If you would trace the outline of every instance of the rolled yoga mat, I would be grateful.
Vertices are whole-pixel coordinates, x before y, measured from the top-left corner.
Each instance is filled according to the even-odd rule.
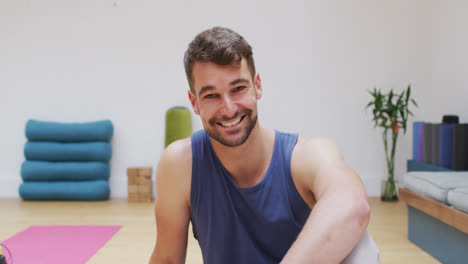
[[[106,120],[93,122],[79,123],[68,123],[52,122],[33,120],[29,120],[26,125],[25,134],[29,141],[48,141],[71,142],[96,141],[110,141],[113,135],[113,126],[111,120]]]
[[[87,201],[92,201],[105,200],[109,199],[110,193],[109,183],[105,181],[76,181],[74,182],[25,182],[20,185],[19,190],[20,197],[24,200],[64,200]]]
[[[184,107],[173,107],[166,112],[166,119],[165,142],[165,147],[166,147],[173,142],[177,140],[189,137],[192,133],[192,124],[190,111]]]
[[[423,162],[423,122],[413,122],[413,160],[421,162]]]
[[[453,124],[443,124],[440,126],[439,145],[439,165],[443,167],[451,169],[452,167],[452,155],[453,133]]]
[[[468,170],[468,124],[459,124],[454,126],[453,140],[452,159],[452,169],[457,170]]]
[[[51,161],[109,161],[112,156],[112,147],[110,143],[106,142],[84,142],[74,143],[70,142],[66,143],[57,142],[35,141],[30,141],[25,144],[24,153],[26,160]]]
[[[24,182],[31,181],[76,181],[99,180],[108,180],[110,175],[110,167],[108,163],[95,161],[91,162],[58,162],[36,161],[26,161],[22,163],[21,172],[21,176]]]
[[[439,164],[440,140],[440,128],[441,124],[433,124],[432,127],[432,137],[431,141],[432,153],[431,163],[434,165],[438,166]]]

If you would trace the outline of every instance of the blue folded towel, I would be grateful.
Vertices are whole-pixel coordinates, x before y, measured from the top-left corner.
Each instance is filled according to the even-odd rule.
[[[65,143],[57,142],[35,141],[30,141],[25,144],[24,153],[26,160],[51,161],[110,161],[112,154],[112,147],[110,143],[106,142],[93,142]]]
[[[106,120],[93,122],[79,123],[68,123],[50,122],[34,120],[29,120],[26,125],[25,133],[27,138],[31,141],[51,141],[72,142],[95,141],[109,141],[113,135],[113,126],[111,120]]]
[[[78,181],[76,182],[25,182],[20,185],[19,189],[19,193],[22,199],[27,200],[67,200],[88,201],[105,200],[109,199],[110,193],[110,189],[109,184],[105,181]]]
[[[91,162],[58,162],[36,161],[26,161],[22,163],[21,172],[21,176],[24,181],[75,181],[98,180],[108,180],[110,175],[110,167],[108,163],[95,161]]]

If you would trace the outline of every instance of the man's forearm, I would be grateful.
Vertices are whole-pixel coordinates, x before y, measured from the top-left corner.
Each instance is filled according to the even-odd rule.
[[[292,263],[296,264],[305,263],[334,263],[332,264],[340,263],[349,253],[365,231],[369,220],[370,210],[366,198],[355,194],[341,194],[334,197],[325,197],[317,202],[297,239],[293,244],[283,259],[281,263],[284,264]]]
[[[153,251],[151,257],[149,261],[149,264],[181,264],[185,263],[185,254],[182,256],[175,254],[170,255],[166,254],[169,250],[170,249],[162,250],[156,246]]]
[[[149,261],[149,264],[171,264],[184,263],[182,262],[178,262],[173,260],[165,259],[161,259],[156,256],[155,252],[154,251]]]

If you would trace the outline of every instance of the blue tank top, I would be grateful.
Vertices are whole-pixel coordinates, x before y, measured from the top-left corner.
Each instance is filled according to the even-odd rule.
[[[246,264],[279,263],[298,236],[311,210],[302,198],[295,187],[291,174],[291,154],[297,140],[297,134],[289,134],[275,131],[275,140],[272,158],[267,171],[262,180],[254,186],[246,188],[241,188],[237,186],[214,152],[209,135],[203,129],[191,135],[193,161],[190,199],[191,207],[191,218],[194,236],[198,241],[201,248],[204,264]]]

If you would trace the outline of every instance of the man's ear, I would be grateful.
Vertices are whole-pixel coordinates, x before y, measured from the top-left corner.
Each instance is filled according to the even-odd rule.
[[[261,98],[262,96],[262,92],[263,92],[262,88],[261,81],[259,74],[257,73],[255,77],[254,84],[255,82],[256,94],[257,100]]]
[[[195,114],[200,115],[197,102],[196,99],[196,97],[194,93],[189,89],[188,92],[188,96],[190,101]]]

